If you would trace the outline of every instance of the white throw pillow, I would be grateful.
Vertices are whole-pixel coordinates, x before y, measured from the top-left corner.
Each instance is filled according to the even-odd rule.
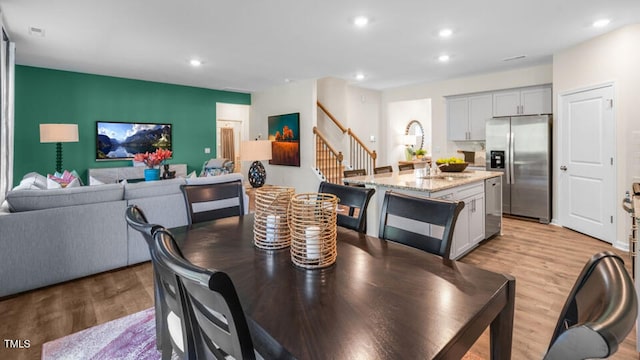
[[[70,182],[66,187],[67,188],[78,187],[83,186],[78,178],[76,178]]]
[[[49,178],[47,178],[47,189],[55,189],[62,188],[61,184]]]

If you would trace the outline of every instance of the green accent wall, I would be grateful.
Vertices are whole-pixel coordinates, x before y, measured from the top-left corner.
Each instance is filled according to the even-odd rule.
[[[39,143],[39,123],[77,123],[79,130],[79,143],[63,143],[63,169],[76,169],[86,183],[88,168],[96,168],[131,166],[131,161],[95,161],[96,137],[96,121],[118,121],[172,123],[173,157],[168,163],[186,163],[189,171],[200,170],[204,161],[216,157],[216,102],[250,105],[251,95],[247,94],[96,75],[25,66],[15,66],[15,130],[14,185],[18,184],[26,173],[34,171],[44,175],[55,172],[55,143]],[[212,148],[212,154],[204,154],[204,147]]]

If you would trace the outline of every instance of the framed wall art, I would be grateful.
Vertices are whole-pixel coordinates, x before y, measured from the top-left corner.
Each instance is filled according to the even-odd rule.
[[[272,141],[272,159],[268,162],[273,165],[300,166],[300,134],[299,113],[293,113],[289,114],[268,116],[268,139]]]

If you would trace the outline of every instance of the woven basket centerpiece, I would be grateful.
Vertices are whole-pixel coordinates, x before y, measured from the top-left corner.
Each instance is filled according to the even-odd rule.
[[[300,267],[310,269],[327,267],[335,263],[337,255],[336,237],[337,233],[337,215],[336,210],[338,199],[335,195],[324,193],[304,193],[294,195],[291,199],[289,210],[289,225],[291,233],[291,258],[293,263]]]
[[[256,189],[255,194],[255,199],[256,207],[254,219],[254,243],[256,247],[271,250],[281,249],[290,246],[291,240],[291,236],[288,224],[288,219],[287,212],[291,197],[295,194],[295,189],[291,187],[269,186]]]

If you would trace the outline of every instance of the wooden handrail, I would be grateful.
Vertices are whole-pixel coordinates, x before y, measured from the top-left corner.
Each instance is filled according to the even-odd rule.
[[[362,141],[359,137],[352,132],[350,128],[348,130],[347,128],[347,132],[374,160],[377,158],[377,154],[375,150],[370,150]]]
[[[342,133],[346,133],[348,129],[343,126],[335,117],[332,113],[331,113],[318,101],[317,100],[317,104],[320,109],[335,123],[342,132]]]
[[[316,126],[314,126],[313,131],[313,133],[319,137],[325,144],[325,145],[331,152],[335,154],[339,161],[342,162],[343,160],[343,156],[342,152],[338,151],[335,150],[329,143],[325,136],[320,132]]]

